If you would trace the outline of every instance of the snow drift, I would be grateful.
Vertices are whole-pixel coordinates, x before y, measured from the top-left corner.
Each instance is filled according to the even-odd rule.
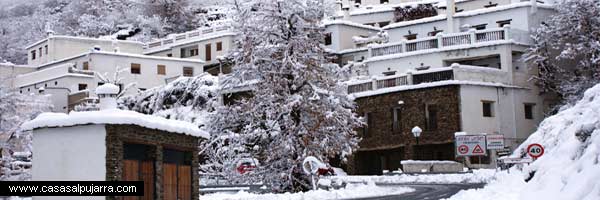
[[[526,145],[533,143],[543,144],[547,153],[541,157],[525,169],[525,173],[535,172],[534,176],[525,186],[520,199],[600,199],[600,167],[599,163],[600,153],[600,83],[585,92],[584,97],[576,104],[570,108],[564,109],[557,114],[546,119],[541,123],[539,129],[528,138],[518,149],[526,149]]]
[[[522,175],[511,169],[512,175],[505,172],[498,173],[494,181],[482,189],[462,191],[451,198],[463,200],[470,199],[528,199],[595,200],[600,199],[600,166],[599,162],[600,154],[600,83],[594,87],[586,91],[583,98],[573,106],[564,108],[559,113],[544,120],[540,125],[538,130],[534,133],[515,151],[513,156],[524,156],[527,145],[534,143],[542,144],[545,148],[545,154],[530,165],[523,168]],[[524,179],[530,176],[530,172],[534,172],[533,177],[526,183]]]

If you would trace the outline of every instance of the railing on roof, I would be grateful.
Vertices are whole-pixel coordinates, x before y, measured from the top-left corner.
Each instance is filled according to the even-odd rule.
[[[508,84],[507,72],[494,68],[453,64],[451,67],[444,67],[421,71],[409,72],[405,74],[381,77],[378,77],[371,80],[367,80],[357,83],[348,85],[347,88],[348,94],[356,93],[406,85],[413,85],[450,80],[472,81],[483,82],[504,83]]]
[[[468,32],[444,34],[440,33],[435,36],[422,38],[413,40],[404,40],[400,42],[369,46],[369,56],[374,57],[387,55],[421,51],[433,49],[441,49],[445,47],[460,45],[469,45],[477,43],[506,40],[510,38],[510,26],[507,25],[501,28],[498,28],[482,30],[469,30]]]
[[[223,25],[221,26],[216,26],[207,28],[203,28],[196,30],[183,33],[174,35],[172,35],[168,38],[150,42],[146,44],[147,50],[152,50],[150,49],[155,48],[160,47],[165,45],[174,44],[181,41],[192,39],[200,37],[204,37],[208,35],[227,32],[231,32],[232,30],[232,26]]]

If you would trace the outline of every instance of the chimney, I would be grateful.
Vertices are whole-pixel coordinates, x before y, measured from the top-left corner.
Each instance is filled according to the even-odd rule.
[[[56,33],[54,31],[50,30],[46,30],[47,37],[51,37]]]
[[[454,18],[453,16],[455,12],[455,1],[453,0],[446,0],[446,6],[447,24],[447,33],[453,33],[455,32],[454,27]]]
[[[530,0],[531,4],[531,14],[533,14],[537,13],[537,0]]]
[[[343,13],[343,20],[350,20],[350,8],[348,7],[344,7],[343,9],[342,7]]]
[[[119,88],[118,86],[111,83],[106,83],[96,88],[95,92],[99,99],[100,109],[101,110],[115,109],[117,108],[117,104],[116,99],[120,89]]]

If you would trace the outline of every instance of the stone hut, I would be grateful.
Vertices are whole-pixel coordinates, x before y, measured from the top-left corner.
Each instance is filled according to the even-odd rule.
[[[100,100],[101,111],[61,113],[43,113],[33,120],[24,124],[23,128],[33,131],[33,140],[32,177],[34,181],[144,181],[144,197],[127,197],[123,199],[163,199],[167,200],[186,199],[199,199],[198,145],[201,140],[208,138],[208,134],[202,131],[196,126],[190,123],[116,109],[116,95],[119,91],[118,87],[112,84],[105,84],[97,88],[96,92]],[[84,197],[34,197],[34,199],[83,199]],[[117,197],[103,197],[95,196],[84,199],[122,199]]]

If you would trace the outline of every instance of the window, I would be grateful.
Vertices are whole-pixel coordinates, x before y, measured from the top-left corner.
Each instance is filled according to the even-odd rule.
[[[393,126],[392,128],[393,132],[397,133],[401,132],[401,127],[402,129],[401,122],[401,108],[393,108],[392,116],[393,118]]]
[[[41,58],[43,53],[42,48],[41,46],[39,49],[39,57]]]
[[[492,3],[491,1],[486,5],[484,5],[484,8],[488,8],[497,6],[499,4],[497,3]]]
[[[506,25],[510,25],[510,24],[512,20],[513,19],[509,19],[507,20],[503,20],[495,22],[498,24],[498,27],[504,27]]]
[[[491,101],[482,101],[483,118],[484,117],[493,117],[493,102]]]
[[[533,113],[533,109],[535,105],[536,104],[526,103],[524,105],[524,111],[525,119],[532,119],[534,118]]]
[[[475,25],[470,28],[473,28],[477,30],[482,30],[486,29],[487,24],[478,24],[480,25]]]
[[[189,77],[193,76],[194,73],[194,69],[191,67],[183,67],[183,76]]]
[[[325,33],[324,39],[325,41],[325,45],[331,45],[332,43],[332,34],[330,33]]]
[[[46,45],[44,46],[45,50],[45,54],[48,54],[48,45]]]
[[[385,76],[391,76],[396,74],[396,71],[388,71],[387,72],[383,72],[381,73]]]
[[[443,30],[435,30],[433,31],[428,33],[428,36],[435,36],[439,33],[443,32]]]
[[[357,7],[361,4],[362,4],[361,0],[354,0],[356,7]]]
[[[217,42],[216,45],[216,51],[222,51],[222,42]]]
[[[206,61],[210,61],[211,59],[211,44],[206,44],[205,47],[205,59]]]
[[[55,80],[54,85],[57,85],[59,83],[56,81]]]
[[[190,52],[190,56],[195,56],[199,54],[198,51],[198,49],[191,49]]]
[[[373,124],[372,122],[373,122],[372,116],[370,112],[366,112],[364,116],[364,119],[366,123],[364,127],[363,128],[363,137],[369,137],[369,130]]]
[[[380,0],[380,4],[385,4],[389,3],[389,0]]]
[[[427,104],[425,107],[426,121],[426,126],[427,130],[437,130],[437,114],[438,114],[436,106],[432,104]]]
[[[166,73],[166,66],[164,65],[157,65],[157,74],[161,75],[165,75]]]
[[[86,61],[87,62],[83,62],[83,70],[89,70],[89,63]]]
[[[84,90],[88,89],[87,88],[87,84],[78,84],[78,89],[79,91]]]
[[[31,59],[34,60],[36,59],[36,51],[34,50],[32,51],[31,52]]]
[[[168,53],[167,56],[168,57],[172,57],[174,55],[172,53]]]
[[[406,40],[412,40],[417,39],[417,34],[408,34],[410,35],[406,35],[404,36]]]
[[[131,74],[141,74],[141,65],[136,63],[131,63],[131,71],[130,69]]]

